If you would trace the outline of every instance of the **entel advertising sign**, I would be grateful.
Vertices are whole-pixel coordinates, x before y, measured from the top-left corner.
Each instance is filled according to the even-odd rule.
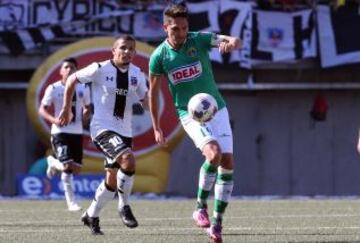
[[[26,196],[32,198],[37,198],[40,196],[47,196],[53,198],[60,198],[64,196],[64,191],[62,182],[60,177],[55,177],[50,180],[44,176],[38,175],[31,175],[28,174],[24,175],[17,175],[17,191],[18,195],[22,196]],[[74,185],[73,183],[74,193],[79,197],[84,197],[88,198],[93,197],[96,190],[98,186],[105,177],[102,175],[79,175],[74,177]]]

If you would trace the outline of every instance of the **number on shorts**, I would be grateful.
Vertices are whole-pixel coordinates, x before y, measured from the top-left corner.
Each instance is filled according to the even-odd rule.
[[[57,147],[57,152],[59,157],[60,157],[67,154],[67,146],[59,146],[61,147]]]
[[[122,142],[122,141],[119,137],[115,136],[109,139],[109,143],[111,143],[115,148],[118,144],[119,146]]]
[[[212,133],[209,127],[205,126],[202,126],[200,130],[202,134],[204,137],[208,135],[211,135]]]

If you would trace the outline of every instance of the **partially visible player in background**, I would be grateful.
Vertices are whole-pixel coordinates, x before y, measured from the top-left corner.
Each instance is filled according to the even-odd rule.
[[[211,48],[218,46],[220,53],[227,53],[241,47],[241,42],[239,38],[211,33],[189,32],[188,13],[186,8],[181,5],[170,5],[164,12],[163,21],[164,29],[167,34],[167,39],[161,43],[151,55],[149,65],[149,79],[150,83],[149,96],[149,102],[155,140],[162,145],[166,143],[159,121],[159,93],[161,85],[161,76],[165,76],[180,120],[185,130],[205,157],[205,161],[200,170],[197,200],[197,209],[193,212],[193,217],[197,225],[205,228],[209,227],[207,231],[212,241],[222,242],[222,219],[233,189],[233,139],[229,119],[228,111],[224,100],[216,86],[208,53]],[[213,96],[217,101],[219,110],[211,121],[201,124],[190,117],[187,110],[187,106],[191,97],[199,93],[207,93]],[[215,198],[212,222],[210,223],[207,210],[207,198],[215,183]]]
[[[112,48],[112,59],[97,63],[95,62],[69,76],[66,86],[64,98],[63,109],[60,113],[59,117],[61,124],[67,124],[70,120],[70,111],[71,97],[76,83],[91,83],[93,98],[94,112],[90,126],[91,137],[96,146],[105,154],[105,180],[98,186],[93,200],[91,204],[81,217],[82,222],[90,228],[92,234],[97,235],[103,235],[99,223],[100,212],[109,201],[113,200],[116,193],[118,194],[118,212],[122,221],[127,227],[132,228],[137,227],[138,223],[132,212],[128,199],[132,190],[136,166],[135,161],[135,157],[132,150],[133,125],[133,104],[141,102],[146,110],[147,108],[147,86],[145,77],[140,68],[131,63],[136,53],[136,40],[130,35],[123,35],[114,40]]]
[[[40,116],[51,124],[51,141],[53,152],[55,156],[49,156],[47,159],[48,166],[46,175],[50,178],[55,175],[57,171],[61,172],[61,180],[63,184],[64,192],[69,211],[79,211],[81,208],[75,199],[73,188],[73,174],[77,174],[81,171],[83,152],[83,122],[89,119],[90,115],[90,95],[89,88],[82,84],[77,85],[76,92],[72,98],[71,110],[72,112],[72,120],[67,126],[61,126],[58,117],[63,104],[63,99],[66,81],[69,75],[76,71],[77,67],[77,61],[73,58],[68,58],[63,61],[59,73],[62,79],[50,85],[46,88],[45,93],[40,105],[39,112]]]

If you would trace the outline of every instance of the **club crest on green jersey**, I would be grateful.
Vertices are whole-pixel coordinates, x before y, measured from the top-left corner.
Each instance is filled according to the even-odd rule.
[[[188,82],[193,80],[200,76],[202,73],[202,67],[200,61],[196,61],[198,62],[193,63],[183,66],[178,67],[170,71],[168,75],[169,80],[175,85],[182,82]]]
[[[194,47],[190,47],[187,51],[187,54],[188,56],[193,58],[197,56],[197,52],[195,48]]]

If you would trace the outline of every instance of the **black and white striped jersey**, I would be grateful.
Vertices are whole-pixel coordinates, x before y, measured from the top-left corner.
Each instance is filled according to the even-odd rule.
[[[72,108],[71,108],[73,115],[72,121],[66,126],[62,127],[55,125],[57,124],[52,124],[51,129],[51,134],[64,133],[79,134],[83,134],[82,115],[82,108],[86,105],[90,105],[90,93],[89,88],[82,84],[77,84],[72,101]],[[41,101],[43,105],[49,106],[54,105],[54,116],[57,118],[62,108],[65,87],[60,80],[46,87],[45,93]]]
[[[137,103],[144,98],[148,90],[145,77],[140,68],[130,63],[128,70],[121,70],[114,65],[111,60],[98,63],[93,63],[75,73],[76,76],[80,83],[91,83],[91,89],[94,108],[94,114],[90,125],[91,135],[93,138],[105,130],[111,130],[129,138],[133,136],[132,124],[133,116],[133,112],[132,108],[134,103]]]

